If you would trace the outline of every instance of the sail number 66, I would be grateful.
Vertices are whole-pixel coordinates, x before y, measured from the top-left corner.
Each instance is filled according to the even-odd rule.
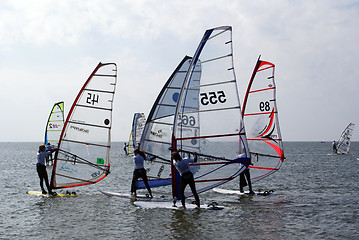
[[[221,103],[225,103],[226,101],[225,95],[224,91],[217,91],[217,93],[215,92],[203,93],[200,94],[201,98],[201,104],[204,105],[208,105],[209,103],[214,104]]]

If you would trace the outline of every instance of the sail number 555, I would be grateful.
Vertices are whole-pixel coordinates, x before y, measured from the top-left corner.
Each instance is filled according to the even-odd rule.
[[[226,97],[224,91],[219,91],[215,92],[209,92],[208,94],[206,93],[202,93],[200,94],[201,98],[201,100],[200,100],[202,105],[208,105],[209,103],[214,104],[221,103],[225,103],[226,101]]]

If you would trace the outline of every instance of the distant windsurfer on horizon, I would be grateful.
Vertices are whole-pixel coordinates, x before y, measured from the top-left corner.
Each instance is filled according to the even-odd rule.
[[[243,187],[247,186],[248,184],[249,190],[249,194],[254,194],[253,190],[252,189],[250,174],[249,165],[251,165],[251,159],[247,160],[240,163],[246,167],[246,169],[240,174],[239,179],[239,184],[240,192],[243,193],[244,193]]]
[[[197,153],[194,153],[194,159],[188,158],[182,159],[182,158],[178,152],[176,151],[171,154],[172,158],[175,162],[173,163],[177,170],[180,174],[180,189],[182,208],[186,210],[185,203],[185,198],[184,191],[187,184],[189,184],[194,197],[195,197],[197,208],[200,208],[200,201],[195,186],[194,177],[189,165],[189,162],[197,162]]]
[[[127,144],[125,142],[123,148],[126,155],[128,155],[127,146]]]
[[[334,154],[337,154],[337,145],[335,139],[332,143],[333,151]]]
[[[43,180],[45,180],[45,183],[48,190],[49,194],[53,194],[49,185],[48,175],[46,170],[45,161],[47,156],[51,154],[55,151],[57,150],[57,148],[53,148],[47,151],[46,150],[46,146],[44,145],[40,145],[39,148],[37,155],[37,172],[40,179],[40,185],[42,190],[42,194],[47,194],[47,193],[44,188],[43,184]]]
[[[136,198],[137,197],[136,190],[137,189],[136,182],[139,178],[142,178],[145,185],[151,198],[153,198],[151,190],[149,185],[147,176],[146,171],[144,167],[144,160],[147,159],[147,158],[144,152],[138,149],[135,149],[134,152],[134,160],[135,168],[133,174],[132,182],[131,187],[131,196],[132,198]],[[153,160],[154,158],[150,159]]]

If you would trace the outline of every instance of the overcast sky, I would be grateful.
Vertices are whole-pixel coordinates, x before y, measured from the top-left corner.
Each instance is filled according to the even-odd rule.
[[[304,141],[337,140],[344,129],[350,122],[359,124],[359,42],[359,1],[351,0],[259,0],[253,1],[235,0],[173,0],[169,1],[121,0],[52,1],[48,0],[1,0],[0,5],[0,110],[1,114],[0,141],[25,142],[30,141],[43,142],[45,126],[50,110],[55,102],[64,101],[66,115],[82,85],[99,62],[115,62],[118,67],[118,82],[114,110],[112,136],[113,141],[127,141],[134,112],[144,112],[147,116],[160,90],[175,68],[185,55],[192,56],[206,29],[224,25],[233,26],[234,57],[241,102],[258,56],[276,65],[277,100],[282,136],[285,141]],[[359,141],[359,125],[354,132],[353,141]]]

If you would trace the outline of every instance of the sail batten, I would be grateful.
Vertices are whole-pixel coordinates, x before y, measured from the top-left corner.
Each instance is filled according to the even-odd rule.
[[[73,124],[87,126],[102,128],[110,129],[112,127],[106,126],[92,124],[89,124],[81,122],[75,121],[70,121],[68,122]]]
[[[112,111],[112,109],[110,108],[105,108],[92,106],[88,106],[79,104],[75,105],[78,107],[91,108],[95,109],[108,111]],[[110,100],[109,102],[111,103]]]
[[[188,87],[188,89],[193,89],[203,87],[207,87],[215,85],[220,85],[224,84],[233,83],[237,81],[235,80],[227,80],[229,81],[217,82],[208,84],[204,84],[196,86]]]

